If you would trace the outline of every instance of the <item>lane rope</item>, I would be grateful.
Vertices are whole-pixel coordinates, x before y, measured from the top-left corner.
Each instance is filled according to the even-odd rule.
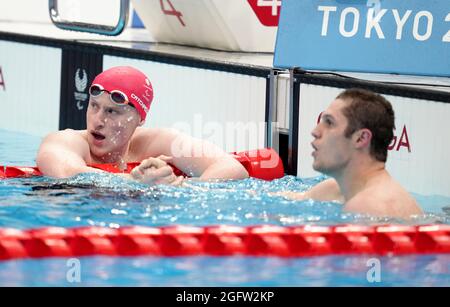
[[[96,255],[121,256],[136,256],[147,255],[164,257],[177,256],[257,256],[302,257],[333,255],[370,255],[450,254],[450,225],[405,226],[401,225],[370,226],[354,225],[322,226],[296,226],[288,227],[265,225],[244,227],[223,225],[202,227],[180,226],[153,227],[133,226],[116,229],[92,226],[73,228],[51,227],[23,230],[8,228],[0,228],[0,260],[7,260],[27,258],[91,256]]]

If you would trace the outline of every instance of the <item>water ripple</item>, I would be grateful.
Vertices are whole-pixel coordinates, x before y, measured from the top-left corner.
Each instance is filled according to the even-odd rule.
[[[253,179],[205,182],[191,181],[189,187],[155,186],[151,187],[109,174],[81,174],[68,179],[27,178],[4,180],[0,186],[0,226],[7,227],[27,228],[45,226],[60,226],[67,227],[87,225],[105,226],[114,228],[127,225],[163,226],[176,223],[200,226],[215,224],[227,224],[244,226],[262,224],[269,224],[286,226],[310,224],[319,225],[329,225],[351,223],[369,224],[406,223],[400,220],[373,217],[343,212],[341,205],[333,202],[319,202],[310,200],[300,201],[289,200],[271,193],[288,189],[300,191],[306,190],[325,177],[304,179],[288,176],[271,182]],[[434,211],[413,219],[408,224],[444,223],[450,224],[449,213]]]

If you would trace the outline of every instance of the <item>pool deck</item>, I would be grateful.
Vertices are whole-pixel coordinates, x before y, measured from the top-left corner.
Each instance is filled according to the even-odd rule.
[[[42,23],[10,22],[0,20],[0,32],[18,34],[33,37],[53,39],[84,43],[95,44],[120,48],[138,50],[151,53],[170,55],[217,63],[267,69],[273,69],[273,54],[269,53],[253,53],[221,51],[202,48],[155,42],[147,30],[140,28],[126,28],[120,35],[112,37],[95,34],[62,30],[50,23]],[[348,77],[364,80],[402,85],[408,85],[418,88],[431,89],[437,91],[450,92],[450,78],[442,77],[418,76],[345,72],[332,72]]]

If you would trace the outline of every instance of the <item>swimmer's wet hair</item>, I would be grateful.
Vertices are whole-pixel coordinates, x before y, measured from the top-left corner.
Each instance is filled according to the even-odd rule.
[[[349,122],[345,132],[346,137],[350,137],[355,131],[365,128],[372,132],[372,137],[370,149],[371,154],[377,161],[386,162],[387,158],[388,147],[393,138],[393,131],[395,128],[395,115],[391,103],[384,97],[368,90],[354,88],[345,90],[335,98],[347,101],[347,106],[343,109],[343,113]]]

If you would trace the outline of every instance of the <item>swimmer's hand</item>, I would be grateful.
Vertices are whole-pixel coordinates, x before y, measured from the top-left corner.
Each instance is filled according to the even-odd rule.
[[[144,160],[137,166],[132,170],[130,174],[132,179],[145,184],[152,185],[164,184],[169,185],[178,186],[182,184],[184,178],[181,176],[176,176],[173,171],[173,169],[166,163],[172,160],[172,158],[167,156],[162,155],[156,158],[151,157]]]

